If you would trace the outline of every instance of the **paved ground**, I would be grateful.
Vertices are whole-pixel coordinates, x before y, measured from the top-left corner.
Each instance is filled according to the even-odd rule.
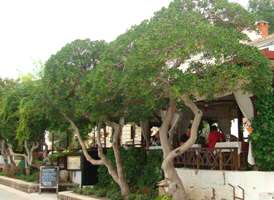
[[[40,194],[40,195],[36,193],[30,194],[25,193],[14,189],[6,186],[4,186],[0,184],[0,200],[57,200],[57,198],[56,194],[50,193],[44,193]]]

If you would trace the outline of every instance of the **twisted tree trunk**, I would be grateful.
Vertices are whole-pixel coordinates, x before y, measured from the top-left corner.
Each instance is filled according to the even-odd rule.
[[[3,157],[5,167],[8,163],[7,160],[8,162],[7,151],[6,144],[4,139],[2,139],[1,142],[1,154]]]
[[[113,135],[114,133],[113,140],[113,146],[112,146],[114,153],[116,165],[119,182],[118,184],[121,190],[122,195],[124,200],[127,200],[129,196],[129,192],[130,192],[128,184],[126,180],[125,173],[124,174],[122,159],[121,160],[120,146],[122,130],[122,126],[120,124],[112,123],[111,123],[114,130]]]
[[[149,122],[147,121],[142,121],[140,122],[141,130],[142,138],[143,138],[145,145],[145,149],[148,150],[150,145],[150,137]]]
[[[7,143],[6,154],[7,157],[9,161],[8,162],[6,166],[6,171],[10,176],[14,176],[16,172],[16,164],[14,160],[14,157],[12,147],[11,145]]]
[[[2,139],[1,142],[1,155],[3,156],[4,164],[3,170],[4,172],[9,174],[13,174],[13,172],[15,168],[15,162],[14,164],[12,156],[10,156],[10,152],[9,148],[4,139]]]
[[[122,164],[122,160],[120,154],[120,149],[121,129],[121,125],[112,122],[108,122],[109,125],[114,128],[113,137],[113,147],[115,158],[116,164],[116,168],[112,165],[111,161],[107,158],[103,151],[102,142],[101,144],[100,128],[101,130],[100,124],[98,127],[96,140],[98,148],[98,155],[100,159],[101,160],[96,160],[90,156],[87,150],[87,148],[81,136],[78,128],[76,125],[67,115],[63,114],[64,118],[70,123],[72,129],[80,144],[82,150],[85,157],[91,164],[96,165],[103,165],[107,168],[108,172],[114,181],[119,186],[124,200],[128,200],[129,194],[129,189],[123,170]]]
[[[25,173],[26,175],[30,175],[31,171],[30,169],[32,165],[33,159],[33,154],[34,150],[35,150],[39,147],[39,143],[32,143],[31,147],[29,149],[28,144],[28,143],[25,139],[24,144],[25,152],[27,152],[23,154],[21,153],[16,153],[14,152],[11,144],[8,144],[8,147],[11,157],[17,156],[21,156],[24,157],[25,163]],[[14,164],[15,166],[15,163],[13,160]]]
[[[39,143],[38,142],[34,143],[33,142],[30,148],[28,145],[28,143],[25,139],[24,143],[24,147],[26,152],[25,157],[26,163],[25,167],[25,171],[26,175],[30,175],[31,171],[31,167],[33,162],[33,152],[39,147]]]
[[[169,128],[175,112],[176,110],[176,103],[172,100],[170,100],[168,111],[164,114],[163,118],[163,122],[160,131],[160,137],[164,158],[162,165],[163,170],[165,175],[165,180],[168,187],[168,192],[174,200],[187,200],[187,196],[182,181],[179,176],[174,166],[173,162],[176,157],[182,154],[190,148],[195,142],[197,138],[197,134],[202,115],[202,112],[198,108],[191,100],[188,96],[183,96],[182,99],[185,105],[191,109],[195,116],[191,129],[191,135],[187,142],[183,144],[179,147],[173,150],[172,151],[170,143],[168,139]]]

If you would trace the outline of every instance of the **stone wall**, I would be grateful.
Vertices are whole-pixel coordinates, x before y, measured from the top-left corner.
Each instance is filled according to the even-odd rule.
[[[104,198],[100,198],[90,197],[82,195],[76,194],[70,191],[66,191],[68,192],[62,192],[58,193],[58,200],[108,200]]]
[[[31,183],[16,179],[0,176],[0,184],[11,187],[18,190],[29,193],[34,193],[39,191],[39,185],[34,183]]]
[[[182,180],[191,199],[197,200],[208,199],[212,199],[213,195],[213,188],[215,191],[215,200],[229,200],[233,199],[233,190],[230,184],[236,187],[236,192],[237,196],[242,197],[242,192],[238,186],[242,187],[245,192],[245,199],[250,200],[270,200],[274,199],[274,172],[245,171],[230,171],[208,170],[200,170],[180,168],[177,171]]]

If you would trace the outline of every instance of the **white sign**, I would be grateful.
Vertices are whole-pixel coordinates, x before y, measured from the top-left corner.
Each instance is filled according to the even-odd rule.
[[[79,156],[68,156],[67,159],[67,169],[70,170],[80,170],[81,168],[81,157]]]

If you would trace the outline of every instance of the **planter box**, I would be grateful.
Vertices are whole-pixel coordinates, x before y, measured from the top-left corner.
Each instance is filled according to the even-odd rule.
[[[109,200],[105,198],[103,198],[92,197],[76,194],[71,191],[67,191],[65,192],[59,192],[58,195],[58,200]]]
[[[39,191],[39,184],[35,183],[32,183],[16,179],[2,176],[0,176],[0,184],[10,187],[11,187],[18,190],[29,193],[34,193]]]

